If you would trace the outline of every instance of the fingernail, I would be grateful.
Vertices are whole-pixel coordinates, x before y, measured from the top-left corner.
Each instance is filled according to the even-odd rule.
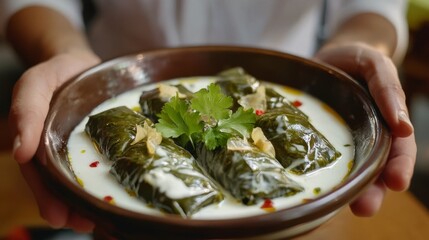
[[[13,151],[13,156],[15,156],[15,152],[16,152],[19,147],[20,149],[21,144],[21,140],[19,135],[17,135],[14,140],[13,144],[13,148],[12,153]]]
[[[403,111],[405,110],[400,110],[398,113],[398,117],[399,121],[403,122],[407,124],[412,128],[412,124],[407,113],[408,112]]]

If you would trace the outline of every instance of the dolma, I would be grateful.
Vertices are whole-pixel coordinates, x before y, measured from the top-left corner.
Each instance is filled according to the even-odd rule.
[[[111,161],[115,161],[118,157],[122,155],[124,150],[133,142],[136,134],[136,125],[143,125],[146,119],[146,118],[126,107],[119,107],[110,109],[98,114],[90,116],[85,128],[86,133],[89,135],[97,149]]]
[[[162,139],[161,143],[156,147],[154,153],[150,153],[144,139],[135,143],[136,131],[136,125],[141,125],[149,119],[125,107],[117,107],[91,116],[86,126],[86,132],[105,156],[109,157],[113,162],[110,172],[114,175],[121,184],[132,191],[149,205],[168,213],[178,214],[187,218],[200,209],[211,204],[221,201],[223,197],[213,182],[203,174],[192,155],[169,139]]]
[[[220,86],[223,93],[227,96],[231,96],[233,99],[233,104],[232,110],[236,111],[240,106],[237,101],[243,96],[249,94],[255,93],[257,88],[260,86],[260,82],[258,81],[252,76],[247,74],[241,67],[234,68],[228,69],[217,74],[218,79],[215,83]]]
[[[287,167],[291,166],[290,171],[296,174],[301,174],[308,173],[326,166],[334,161],[342,155],[333,146],[310,122],[307,115],[293,105],[282,95],[271,88],[265,88],[266,108],[261,116],[257,116],[256,126],[261,128],[268,139],[273,144],[276,153],[276,157],[283,166]],[[235,68],[219,73],[220,81],[216,84],[220,85],[224,93],[234,97],[237,102],[246,95],[255,93],[260,84],[256,79],[251,77],[240,68]]]
[[[308,116],[299,109],[291,104],[290,103],[285,97],[273,89],[271,88],[265,88],[265,95],[267,104],[266,109],[266,110],[282,108],[287,108],[289,113],[296,115],[297,115],[303,118],[308,119]]]
[[[173,95],[167,96],[160,96],[165,95],[161,93],[161,87],[158,87],[151,90],[143,91],[140,97],[139,102],[141,109],[142,114],[152,120],[155,124],[158,120],[157,116],[160,112],[165,103],[168,102]],[[185,98],[189,98],[193,93],[181,84],[171,86],[177,88],[177,93]]]
[[[197,160],[204,169],[225,189],[234,197],[247,205],[253,205],[264,199],[270,199],[278,197],[291,196],[303,190],[304,189],[295,182],[287,177],[285,170],[276,159],[263,152],[251,143],[238,137],[233,137],[228,140],[228,147],[220,148],[213,150],[209,150],[202,144],[197,147]]]
[[[287,106],[268,110],[256,119],[256,126],[260,127],[269,141],[273,144],[277,158],[281,164],[285,167],[291,166],[290,171],[299,175],[311,172],[326,166],[337,159],[341,155],[323,135],[318,131],[314,127],[305,116],[297,114],[293,107]]]

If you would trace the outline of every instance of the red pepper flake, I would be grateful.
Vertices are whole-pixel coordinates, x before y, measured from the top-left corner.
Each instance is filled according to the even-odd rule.
[[[99,161],[96,161],[92,162],[89,166],[92,168],[94,168],[98,166],[100,162]]]
[[[262,204],[261,209],[262,209],[268,212],[274,212],[276,210],[271,199],[265,199],[264,203]]]
[[[114,200],[112,196],[108,195],[106,196],[102,199],[106,202],[113,204],[114,202]]]
[[[259,116],[263,115],[265,112],[263,110],[257,109],[255,112],[256,115]]]
[[[296,107],[299,107],[303,105],[303,103],[301,101],[297,100],[296,100],[292,102],[292,105]]]

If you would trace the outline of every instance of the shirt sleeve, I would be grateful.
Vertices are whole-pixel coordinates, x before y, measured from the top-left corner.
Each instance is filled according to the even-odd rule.
[[[355,15],[362,13],[375,13],[380,15],[384,17],[392,23],[396,30],[397,38],[397,43],[396,48],[392,57],[395,62],[400,62],[404,56],[408,45],[408,27],[406,19],[407,4],[407,0],[344,0],[339,11],[339,20],[340,22]]]
[[[20,10],[26,7],[33,6],[43,6],[48,7],[57,11],[64,15],[72,24],[79,28],[83,28],[83,22],[81,10],[81,2],[77,0],[0,0],[0,35],[4,34],[5,28],[9,18],[14,14]]]

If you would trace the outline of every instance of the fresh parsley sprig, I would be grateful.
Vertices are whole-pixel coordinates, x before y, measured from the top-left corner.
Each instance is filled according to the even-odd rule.
[[[254,126],[256,120],[256,116],[252,109],[245,110],[240,107],[234,114],[231,109],[233,102],[232,98],[223,94],[219,86],[213,83],[206,88],[204,88],[195,93],[193,97],[190,101],[186,99],[180,99],[177,95],[164,105],[160,114],[158,115],[159,119],[156,128],[164,137],[180,139],[181,144],[186,145],[189,141],[194,147],[197,142],[203,142],[209,150],[214,150],[215,148],[225,146],[228,139],[232,136],[239,136],[244,138],[248,138]]]
[[[192,111],[189,110],[189,104],[186,100],[180,99],[177,94],[176,96],[172,97],[170,101],[164,105],[161,112],[158,116],[159,117],[158,122],[155,126],[158,131],[166,138],[178,138],[182,136],[182,142],[185,146],[189,140],[194,146],[194,139],[193,135],[200,134],[203,130],[203,124],[200,117],[198,112]]]
[[[220,119],[224,119],[229,117],[231,113],[230,109],[233,104],[233,99],[230,97],[223,94],[219,86],[213,83],[205,89],[204,88],[195,93],[193,98],[191,100],[191,108],[199,112],[204,119],[204,116],[208,116],[218,120]]]

